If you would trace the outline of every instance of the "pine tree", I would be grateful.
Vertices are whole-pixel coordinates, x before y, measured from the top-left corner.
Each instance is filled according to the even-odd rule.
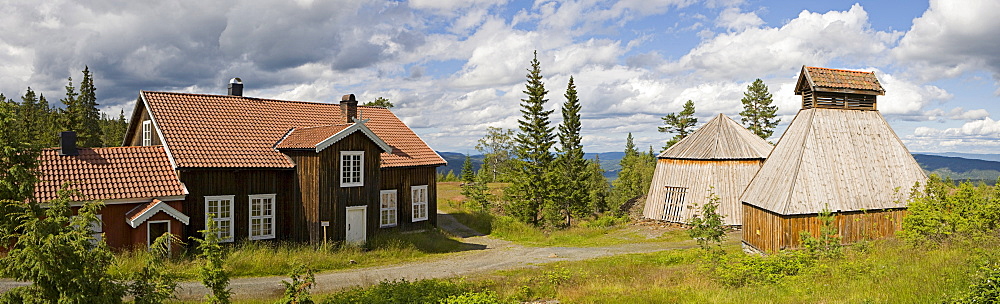
[[[640,153],[635,147],[631,133],[629,133],[626,142],[625,156],[620,161],[621,170],[616,180],[612,182],[611,199],[614,204],[621,212],[625,212],[630,206],[625,204],[647,193],[652,178],[652,174],[655,168],[655,158],[646,153]]]
[[[394,103],[393,105],[388,99],[381,97],[379,97],[373,101],[362,104],[365,106],[375,106],[387,108],[391,108],[394,107]]]
[[[566,100],[561,110],[563,121],[558,127],[558,136],[560,144],[560,154],[556,160],[559,180],[558,211],[565,220],[564,226],[571,225],[572,218],[586,216],[587,212],[589,190],[587,181],[590,171],[588,171],[589,164],[584,158],[584,153],[580,135],[581,127],[580,114],[581,106],[577,94],[574,78],[571,76],[564,96]]]
[[[474,181],[474,175],[473,166],[471,157],[467,154],[464,162],[462,168],[460,177],[463,183],[470,183]]]
[[[73,131],[77,131],[78,145],[84,147],[101,147],[102,141],[100,122],[100,113],[97,108],[96,95],[96,88],[94,87],[93,78],[89,70],[89,67],[85,67],[83,74],[83,79],[80,84],[80,90],[78,94],[72,83],[72,76],[68,80],[68,84],[66,88],[67,93],[65,98],[61,100],[65,107],[61,116],[60,123],[62,130]]]
[[[697,122],[697,118],[693,117],[695,110],[694,103],[689,99],[684,105],[682,111],[678,113],[670,113],[661,118],[666,126],[662,126],[658,128],[658,132],[665,132],[676,133],[674,137],[667,142],[663,149],[664,151],[688,135],[693,130],[691,130]]]
[[[101,113],[101,122],[102,146],[107,147],[114,147],[121,146],[126,132],[127,132],[127,123],[125,119],[123,111],[122,111],[117,119],[113,119],[105,114]]]
[[[6,255],[0,259],[0,272],[4,277],[33,282],[32,285],[12,289],[3,295],[2,301],[17,303],[120,303],[126,289],[108,273],[108,267],[112,264],[114,257],[104,241],[94,241],[90,227],[99,221],[97,214],[104,204],[98,202],[85,202],[75,213],[70,204],[70,197],[77,195],[64,187],[59,193],[59,198],[42,204],[32,201],[0,200],[0,210],[4,210],[3,223],[0,227],[0,244],[11,244]]]
[[[772,94],[770,94],[767,87],[762,80],[758,78],[748,87],[741,101],[745,110],[740,112],[741,120],[745,127],[765,140],[771,136],[780,119],[775,119],[776,115],[777,106],[773,104]]]
[[[551,202],[552,180],[550,165],[554,158],[550,150],[555,142],[553,132],[554,128],[550,126],[549,116],[554,110],[544,110],[547,91],[545,90],[536,51],[528,73],[525,93],[528,99],[521,99],[521,108],[522,118],[518,120],[520,132],[515,137],[517,158],[516,177],[505,193],[511,203],[509,210],[518,220],[538,226],[541,222],[539,217],[542,207]]]
[[[39,149],[38,145],[34,144],[26,135],[22,126],[22,121],[17,114],[17,104],[0,94],[0,200],[10,200],[20,202],[30,199],[33,195],[35,183],[37,182],[37,172]]]

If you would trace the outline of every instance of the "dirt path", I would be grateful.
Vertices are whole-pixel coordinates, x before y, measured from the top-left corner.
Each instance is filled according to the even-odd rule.
[[[561,261],[572,261],[628,253],[641,253],[684,248],[696,246],[693,241],[687,241],[667,244],[661,243],[641,243],[604,247],[577,248],[573,247],[527,247],[485,236],[457,222],[452,216],[445,214],[438,214],[438,224],[440,228],[460,237],[461,241],[481,249],[449,254],[441,258],[394,265],[326,272],[316,275],[316,286],[311,292],[316,293],[326,293],[351,287],[373,285],[385,280],[396,280],[401,279],[412,280],[455,277],[500,270],[530,267],[534,264]],[[287,281],[288,277],[262,277],[233,279],[230,285],[236,299],[243,299],[277,297],[283,293],[282,279]],[[175,294],[182,300],[200,300],[209,291],[198,282],[183,282]],[[0,292],[24,283],[0,281]]]

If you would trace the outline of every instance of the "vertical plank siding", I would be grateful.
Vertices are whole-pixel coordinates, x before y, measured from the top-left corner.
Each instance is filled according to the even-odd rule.
[[[275,194],[275,234],[277,240],[304,240],[308,233],[305,229],[302,207],[300,203],[294,170],[248,170],[215,169],[211,170],[181,170],[180,179],[186,186],[189,192],[183,204],[183,212],[192,218],[185,231],[188,236],[200,236],[199,230],[205,230],[205,196],[234,195],[233,210],[233,220],[234,236],[236,241],[247,239],[249,235],[249,195],[258,194]]]
[[[370,238],[378,230],[378,200],[381,172],[379,166],[381,149],[362,133],[357,132],[344,138],[320,152],[318,156],[319,196],[319,221],[331,221],[327,236],[333,240],[344,240],[346,236],[346,207],[353,206],[368,206],[366,217],[367,225],[366,233]],[[340,174],[341,170],[340,155],[341,151],[364,151],[363,162],[363,186],[351,187],[341,187]],[[320,223],[308,223],[320,230]]]
[[[437,208],[436,185],[436,168],[432,166],[424,166],[420,167],[412,167],[388,168],[382,169],[382,177],[381,190],[397,189],[397,207],[398,225],[394,230],[410,230],[436,227],[437,221],[436,212]],[[428,215],[428,219],[424,221],[412,222],[412,199],[411,186],[420,186],[427,185]]]
[[[801,248],[800,231],[807,231],[815,237],[819,236],[822,223],[817,214],[781,215],[744,203],[743,205],[744,213],[743,242],[761,251],[772,253],[787,249],[794,249]],[[902,218],[907,214],[907,209],[884,209],[880,210],[841,212],[834,213],[835,219],[834,223],[843,244],[848,244],[863,240],[877,239],[892,236],[901,229]]]
[[[662,158],[658,160],[644,210],[644,217],[671,222],[686,223],[695,215],[700,213],[700,207],[707,203],[710,193],[714,192],[720,199],[719,214],[724,215],[724,222],[728,225],[742,225],[743,210],[740,205],[740,196],[763,163],[763,159],[747,160],[694,160]],[[665,203],[668,186],[688,188],[683,202],[685,206],[681,211],[679,217],[665,213]]]

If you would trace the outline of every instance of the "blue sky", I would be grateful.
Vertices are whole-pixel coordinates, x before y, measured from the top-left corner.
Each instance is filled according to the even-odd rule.
[[[345,1],[217,1],[211,2],[170,1],[8,1],[0,5],[4,31],[0,32],[0,93],[19,97],[29,85],[55,102],[62,95],[67,76],[77,77],[85,64],[95,73],[99,102],[107,113],[129,112],[139,90],[223,94],[229,78],[242,77],[247,96],[329,102],[351,92],[364,101],[386,96],[398,106],[393,110],[436,150],[474,153],[475,142],[490,127],[515,128],[526,73],[533,50],[538,50],[551,108],[559,107],[569,77],[574,75],[583,105],[584,145],[588,152],[621,151],[627,133],[633,133],[639,146],[660,148],[670,135],[655,131],[665,113],[677,112],[686,100],[693,100],[702,123],[719,112],[738,118],[742,93],[755,78],[763,79],[773,94],[783,122],[772,141],[776,141],[800,106],[791,88],[802,65],[875,71],[888,93],[879,99],[879,109],[911,151],[1000,153],[1000,45],[1000,1],[841,1],[639,0],[519,1],[487,0]]]

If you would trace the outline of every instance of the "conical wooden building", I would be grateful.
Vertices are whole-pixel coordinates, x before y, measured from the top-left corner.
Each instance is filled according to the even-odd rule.
[[[700,207],[707,203],[711,191],[720,197],[719,213],[725,216],[724,220],[727,225],[742,225],[742,208],[738,199],[754,175],[760,168],[772,147],[769,143],[754,134],[727,116],[720,114],[659,155],[658,160],[644,209],[644,217],[664,221],[682,223],[688,222],[692,216],[699,213]]]
[[[744,211],[743,243],[757,251],[772,252],[800,247],[800,231],[808,231],[817,237],[822,223],[817,215],[825,209],[835,213],[835,224],[844,244],[867,238],[877,238],[891,235],[900,228],[902,218],[905,214],[906,202],[911,187],[926,180],[926,175],[877,109],[876,97],[885,93],[874,73],[810,67],[803,67],[794,94],[802,96],[802,107],[741,197]]]

